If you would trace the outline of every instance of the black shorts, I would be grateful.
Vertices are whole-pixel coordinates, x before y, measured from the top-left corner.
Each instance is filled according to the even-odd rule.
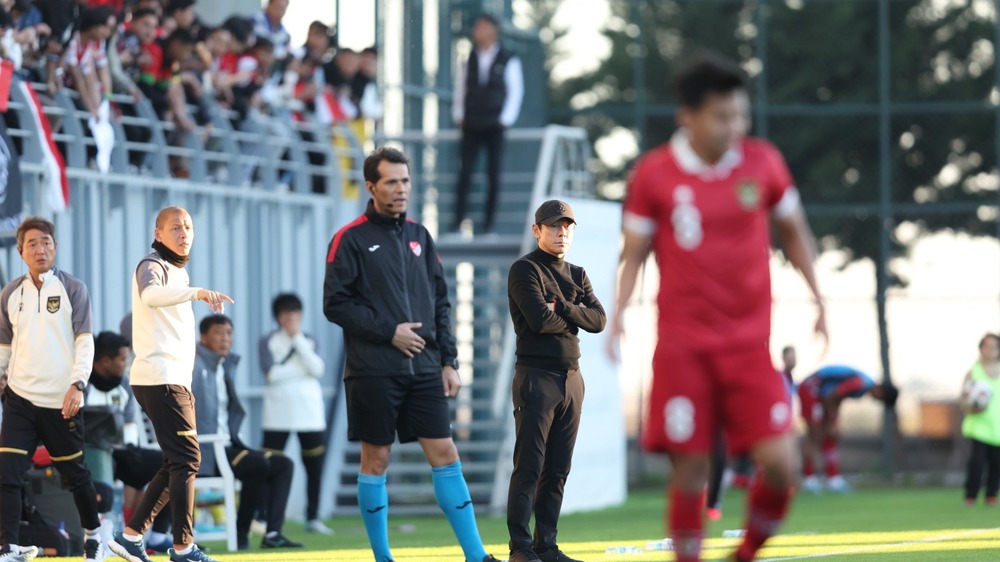
[[[445,396],[440,372],[413,375],[391,376],[362,376],[345,379],[345,385],[348,416],[348,439],[378,445],[392,444],[397,434],[401,443],[411,442],[421,438],[435,439],[452,437],[452,433],[449,406]]]

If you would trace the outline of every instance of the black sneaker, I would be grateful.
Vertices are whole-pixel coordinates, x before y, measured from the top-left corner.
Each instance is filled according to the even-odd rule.
[[[261,548],[267,549],[268,548],[299,548],[304,547],[302,543],[295,542],[280,534],[270,538],[266,534],[261,543]]]
[[[98,539],[91,539],[89,540],[85,540],[84,549],[85,562],[102,562],[104,559],[104,551]]]
[[[186,554],[179,554],[172,548],[168,550],[169,558],[170,562],[217,562],[210,557],[196,545],[193,545],[190,552]]]
[[[488,554],[484,557],[482,562],[508,562],[506,561],[501,561],[494,557],[493,555]]]
[[[556,547],[543,551],[535,551],[536,554],[539,560],[543,562],[583,562],[583,561],[569,557]]]
[[[117,533],[113,540],[107,542],[108,548],[116,555],[130,562],[152,562],[150,558],[146,555],[146,548],[142,539],[134,542],[124,538],[122,533]]]
[[[509,557],[509,562],[540,562],[539,558],[531,548],[515,549],[511,551]]]

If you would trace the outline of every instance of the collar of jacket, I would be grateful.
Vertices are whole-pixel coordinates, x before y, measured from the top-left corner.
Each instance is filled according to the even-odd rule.
[[[221,361],[226,375],[232,376],[232,372],[236,367],[240,360],[240,356],[232,352],[224,358],[211,350],[201,343],[197,343],[197,354],[208,366],[217,367]]]
[[[402,227],[406,221],[406,214],[404,213],[397,217],[393,217],[379,212],[375,210],[373,199],[370,199],[365,212],[366,217],[372,222],[381,226],[392,227]]]

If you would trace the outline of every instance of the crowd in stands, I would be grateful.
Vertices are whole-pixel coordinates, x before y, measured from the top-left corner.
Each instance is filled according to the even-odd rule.
[[[253,17],[232,16],[214,27],[198,20],[194,0],[0,0],[0,56],[12,62],[20,79],[46,85],[44,94],[52,95],[62,88],[71,88],[79,94],[77,107],[99,121],[101,104],[116,94],[148,99],[160,119],[173,125],[172,143],[179,143],[179,135],[195,133],[207,136],[211,130],[210,106],[215,105],[232,112],[234,125],[243,121],[250,112],[317,119],[324,124],[361,119],[380,119],[381,111],[375,86],[378,53],[373,46],[360,52],[337,46],[335,29],[317,21],[310,24],[305,45],[292,45],[291,36],[282,22],[290,0],[271,0]],[[183,167],[176,167],[174,175],[183,175]]]

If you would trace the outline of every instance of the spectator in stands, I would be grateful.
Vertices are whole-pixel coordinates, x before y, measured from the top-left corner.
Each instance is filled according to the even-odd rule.
[[[965,504],[970,505],[974,504],[979,493],[983,479],[984,467],[986,472],[985,491],[985,503],[994,507],[997,503],[997,495],[1000,488],[1000,404],[997,397],[1000,392],[1000,336],[993,334],[987,334],[980,340],[979,347],[980,357],[966,375],[963,388],[967,389],[972,383],[987,385],[992,391],[990,399],[984,409],[973,408],[963,399],[964,416],[962,427],[962,433],[971,443],[965,482]]]
[[[168,3],[164,13],[164,33],[168,34],[177,29],[185,29],[197,38],[201,33],[202,24],[197,18],[195,11],[195,0],[172,0]]]
[[[137,85],[141,80],[142,68],[149,65],[152,61],[148,46],[155,42],[159,25],[159,17],[154,9],[146,8],[141,8],[132,12],[126,27],[118,36],[115,41],[121,75],[116,72],[112,63],[112,73],[116,91],[126,91],[136,97],[142,94]]]
[[[267,6],[253,17],[253,31],[257,38],[268,38],[274,46],[274,55],[277,60],[282,60],[288,55],[291,37],[281,22],[288,8],[289,0],[268,0]]]
[[[232,73],[222,71],[223,62],[230,51],[230,46],[232,42],[232,34],[226,27],[220,26],[208,30],[205,35],[205,39],[196,46],[196,53],[200,61],[204,94],[216,98],[222,105],[230,106],[233,100],[232,87]]]
[[[234,376],[240,357],[232,353],[233,329],[231,320],[224,315],[214,314],[203,319],[199,325],[200,335],[192,381],[192,391],[198,398],[195,402],[198,432],[204,434],[222,434],[229,437],[230,445],[226,447],[226,454],[234,474],[242,483],[237,520],[237,538],[239,551],[249,548],[248,534],[261,489],[268,489],[267,530],[261,544],[262,548],[303,547],[281,534],[294,467],[293,462],[282,454],[249,449],[240,439],[239,430],[245,414],[235,390]],[[217,462],[226,462],[216,458],[212,446],[201,445],[202,462],[199,475],[217,475]]]
[[[140,433],[146,430],[140,426],[142,414],[131,391],[125,372],[130,350],[130,342],[123,336],[106,330],[95,337],[95,356],[89,384],[85,392],[85,401],[88,407],[102,406],[108,408],[121,419],[123,426],[122,440],[109,451],[114,461],[114,478],[130,488],[141,490],[148,484],[160,466],[162,454],[158,449],[140,448]],[[169,505],[157,517],[150,532],[146,533],[146,544],[155,551],[164,552],[172,545],[168,534],[170,527]],[[131,517],[131,509],[126,508],[125,520]]]
[[[144,60],[148,63],[141,68],[139,87],[152,104],[161,119],[170,119],[181,131],[189,132],[194,130],[195,124],[188,116],[185,105],[186,100],[180,78],[180,66],[182,61],[190,57],[195,44],[195,38],[186,30],[176,30],[168,38],[150,43],[145,49],[149,56]]]
[[[451,231],[457,234],[466,216],[473,169],[480,151],[484,146],[487,150],[488,193],[486,201],[484,226],[486,234],[493,232],[495,214],[500,188],[500,174],[504,131],[513,125],[518,118],[524,91],[522,70],[519,58],[499,43],[499,21],[490,15],[482,15],[476,20],[472,32],[473,50],[467,62],[460,64],[455,77],[452,115],[455,123],[462,131],[459,178],[456,190],[457,201]]]
[[[378,58],[377,47],[371,46],[361,51],[359,58],[359,68],[351,84],[351,100],[359,108],[359,117],[375,120],[382,119],[382,108],[378,97],[377,84]]]
[[[351,101],[351,85],[360,68],[360,58],[357,52],[349,48],[344,48],[339,50],[330,62],[325,66],[324,71],[327,84],[332,90],[332,94],[338,106],[338,112],[347,120],[354,119],[358,114],[357,106]]]
[[[112,8],[107,5],[95,8],[88,8],[83,12],[79,25],[79,30],[73,37],[65,51],[64,64],[67,70],[66,85],[76,90],[79,94],[82,107],[96,119],[103,97],[112,93],[112,85],[106,50],[106,43],[116,25],[116,20]]]
[[[88,4],[88,0],[35,0],[35,6],[41,15],[43,23],[47,25],[51,32],[47,41],[42,49],[45,53],[46,61],[44,74],[49,93],[53,94],[62,87],[62,63],[64,51],[74,36],[83,11]]]
[[[235,83],[232,88],[234,99],[234,108],[244,119],[249,109],[259,109],[265,101],[260,94],[267,83],[275,61],[274,46],[270,40],[264,37],[258,37],[254,45],[239,58]]]
[[[326,374],[326,364],[318,353],[316,339],[302,331],[303,306],[298,296],[290,293],[276,295],[271,308],[279,328],[261,338],[259,344],[259,360],[267,385],[264,396],[262,427],[264,431],[263,447],[266,452],[283,453],[291,432],[297,433],[303,463],[307,476],[307,531],[328,535],[333,533],[318,517],[322,477],[326,451],[326,413],[320,380]]]

